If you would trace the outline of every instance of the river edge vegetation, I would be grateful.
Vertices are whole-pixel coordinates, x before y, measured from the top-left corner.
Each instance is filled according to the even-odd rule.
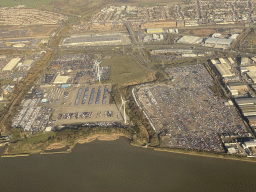
[[[99,128],[101,127],[89,128],[82,127],[75,129],[65,128],[62,130],[58,131],[44,132],[38,133],[29,137],[24,137],[24,133],[17,129],[13,128],[12,131],[14,136],[12,140],[8,145],[3,154],[2,157],[9,157],[22,156],[32,154],[40,153],[46,151],[50,152],[53,151],[70,151],[78,143],[82,144],[85,143],[90,142],[96,139],[101,140],[115,140],[121,137],[125,137],[130,140],[132,140],[132,132],[127,129],[121,128]]]

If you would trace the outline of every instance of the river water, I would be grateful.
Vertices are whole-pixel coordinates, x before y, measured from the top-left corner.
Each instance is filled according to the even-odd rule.
[[[256,163],[244,162],[212,158],[162,152],[131,146],[126,139],[122,138],[115,141],[94,141],[90,143],[82,144],[77,144],[70,154],[38,155],[31,155],[28,157],[6,158],[0,158],[0,191],[27,192],[71,192],[84,191],[88,192],[113,191],[123,192],[127,191],[148,192],[152,191],[163,192],[182,191],[180,192],[193,191],[199,192],[202,191],[256,191]]]

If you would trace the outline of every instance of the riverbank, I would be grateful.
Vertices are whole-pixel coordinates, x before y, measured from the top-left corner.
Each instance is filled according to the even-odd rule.
[[[189,155],[194,156],[199,156],[211,158],[223,159],[230,160],[243,161],[247,162],[251,162],[256,163],[256,159],[255,158],[251,158],[244,156],[240,156],[230,155],[225,153],[221,154],[217,154],[208,152],[201,151],[203,152],[197,151],[193,151],[177,149],[158,148],[153,147],[149,147],[156,151],[168,152],[173,153]]]
[[[232,160],[241,161],[252,162],[256,163],[256,159],[247,157],[230,155],[225,153],[221,154],[213,153],[205,151],[192,151],[184,149],[177,149],[163,148],[148,146],[144,146],[142,141],[137,137],[134,141],[132,138],[133,136],[126,130],[121,129],[119,130],[113,128],[109,130],[96,129],[68,130],[60,131],[59,133],[55,133],[56,137],[48,140],[44,142],[41,141],[37,143],[36,142],[32,144],[27,141],[20,141],[16,143],[10,143],[8,147],[4,151],[1,157],[10,157],[29,156],[29,154],[47,154],[66,153],[70,153],[77,143],[79,144],[83,144],[92,142],[96,140],[105,141],[112,141],[117,140],[121,137],[125,137],[130,141],[129,144],[133,146],[145,148],[150,148],[156,151],[168,152],[189,155],[206,157],[213,158]]]
[[[3,152],[2,157],[7,157],[24,156],[24,154],[45,154],[66,153],[70,153],[77,143],[82,144],[91,142],[95,140],[107,141],[111,141],[119,139],[120,137],[124,137],[131,140],[132,136],[129,131],[119,128],[121,129],[108,128],[110,129],[101,129],[97,128],[93,129],[89,129],[85,128],[85,129],[76,130],[68,129],[57,132],[55,132],[49,136],[45,138],[43,134],[36,137],[27,138],[21,141],[14,143],[10,143]],[[44,138],[44,140],[41,139]]]

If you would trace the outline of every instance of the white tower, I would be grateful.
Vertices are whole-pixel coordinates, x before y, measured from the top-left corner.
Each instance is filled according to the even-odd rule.
[[[97,76],[99,80],[99,83],[101,81],[101,77],[99,76],[101,76],[100,71],[100,62],[98,61],[95,62],[97,72]]]
[[[126,116],[125,107],[125,103],[128,101],[124,101],[121,95],[121,99],[122,103],[120,109],[123,107],[124,112],[123,110],[124,118],[124,123],[126,124],[127,123]]]
[[[2,91],[2,94],[0,96],[0,101],[3,101],[4,100],[3,93]]]

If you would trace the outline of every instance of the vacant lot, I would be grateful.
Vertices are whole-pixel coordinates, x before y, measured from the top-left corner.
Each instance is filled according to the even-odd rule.
[[[20,1],[14,0],[0,0],[0,5],[3,6],[10,7],[20,5],[26,5],[28,7],[35,8],[42,5],[51,3],[52,2],[57,1],[55,0],[38,0],[34,1],[28,0],[18,0]]]
[[[39,26],[7,26],[1,27],[0,32],[0,37],[3,38],[14,38],[31,37],[35,37],[50,36],[54,33],[59,26],[60,25],[41,25]]]
[[[247,35],[247,36],[241,44],[240,46],[241,48],[245,48],[250,49],[252,46],[252,48],[256,48],[256,33],[254,32],[252,32]],[[255,49],[254,49],[251,51],[255,52]]]
[[[182,4],[183,2],[184,1],[174,0],[119,0],[118,3],[127,4],[136,4],[140,6],[150,6],[160,4],[162,4],[169,3],[167,4],[176,3]]]
[[[109,79],[110,83],[115,85],[116,84],[122,85],[127,84],[133,84],[140,83],[147,80],[149,76],[149,73],[140,67],[139,65],[134,59],[132,55],[126,55],[116,54],[111,57],[112,58],[107,58],[103,59],[102,64],[102,66],[110,66],[110,70]]]

